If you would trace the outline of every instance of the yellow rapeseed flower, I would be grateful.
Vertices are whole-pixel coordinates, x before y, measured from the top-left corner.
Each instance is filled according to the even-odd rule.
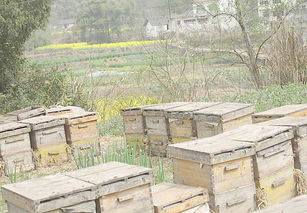
[[[88,44],[84,42],[82,43],[77,43],[61,44],[57,44],[40,47],[37,48],[37,50],[41,50],[60,49],[93,49],[110,48],[125,47],[136,46],[152,44],[158,43],[165,42],[165,40],[155,40],[151,41],[134,41],[122,42],[112,43],[92,44]]]

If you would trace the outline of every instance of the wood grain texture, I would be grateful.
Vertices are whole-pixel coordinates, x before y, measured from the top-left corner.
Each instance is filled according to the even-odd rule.
[[[173,213],[182,212],[191,208],[205,204],[209,198],[206,189],[199,187],[194,187],[177,184],[167,183],[162,183],[151,187],[155,212],[156,213]]]
[[[252,184],[254,181],[252,162],[251,157],[244,157],[246,158],[239,159],[218,164],[212,166],[204,164],[195,163],[195,162],[177,159],[173,159],[174,183],[195,186],[200,186],[208,189],[209,193],[219,193],[231,190],[235,188],[243,186]]]
[[[19,152],[11,155],[1,157],[4,162],[5,166],[5,174],[8,175],[17,172],[17,173],[22,172],[24,172],[34,170],[35,166],[33,160],[33,156],[32,151],[27,151],[23,152]]]
[[[27,119],[34,117],[41,116],[46,114],[46,110],[44,108],[35,106],[37,107],[29,107],[15,111],[6,114],[9,115],[16,116],[18,121],[24,120]]]

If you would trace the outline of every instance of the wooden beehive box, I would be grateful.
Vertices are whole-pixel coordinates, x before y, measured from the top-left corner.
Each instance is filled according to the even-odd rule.
[[[187,105],[185,105],[167,110],[166,115],[169,121],[170,129],[170,135],[172,142],[173,143],[182,142],[192,140],[197,138],[196,125],[194,119],[194,112],[203,109],[221,104],[222,103],[214,102],[195,102]]]
[[[64,119],[52,116],[42,116],[38,117],[35,117],[21,121],[22,123],[29,124],[31,128],[30,136],[32,149],[37,153],[38,160],[41,165],[51,165],[67,161],[68,159],[66,148],[66,141],[64,125],[65,122]]]
[[[40,107],[28,107],[23,109],[22,109],[8,113],[6,114],[9,116],[16,116],[17,120],[19,121],[27,119],[34,117],[45,115],[46,115],[46,110],[44,108]]]
[[[73,147],[76,152],[73,154],[77,154],[81,151],[95,151],[96,154],[100,151],[99,136],[97,126],[98,115],[93,112],[76,112],[68,114],[59,116],[65,118],[65,127],[66,137],[67,143]]]
[[[47,176],[41,178],[33,179],[18,183],[2,186],[1,190],[3,198],[8,203],[8,213],[55,213],[70,212],[72,211],[62,211],[66,209],[74,209],[77,210],[72,212],[84,212],[84,205],[86,205],[88,209],[86,210],[94,209],[90,212],[96,213],[96,206],[94,201],[96,196],[95,193],[95,185],[90,183],[63,175],[59,174],[55,175]]]
[[[29,171],[34,169],[34,164],[32,158],[32,153],[30,139],[29,135],[30,131],[30,127],[26,124],[16,123],[8,123],[6,124],[0,124],[0,156],[2,161],[4,161],[5,169],[5,174],[9,174],[13,172],[20,172]]]
[[[255,109],[254,105],[250,104],[232,103],[224,103],[218,105],[207,108],[194,112],[194,117],[196,125],[197,137],[202,138],[213,136],[229,130],[235,129],[241,126],[252,123],[252,119],[251,115],[254,113]]]
[[[167,118],[166,117],[166,111],[171,109],[177,107],[189,104],[190,103],[184,102],[174,102],[172,103],[166,103],[153,106],[145,108],[143,114],[145,118],[145,122],[146,124],[149,147],[150,152],[154,155],[163,156],[167,155],[166,154],[166,148],[170,141],[170,133],[169,122]]]
[[[300,169],[302,171],[306,174],[307,174],[307,117],[283,117],[285,118],[275,119],[260,123],[257,125],[270,126],[278,126],[291,127],[294,132],[294,140],[292,140],[292,147],[294,154],[294,164],[296,169]]]
[[[274,205],[270,207],[257,211],[256,213],[297,213],[306,213],[307,211],[307,204],[306,206],[307,200],[307,195],[301,195],[303,196],[299,196],[288,201],[283,203]]]
[[[152,192],[153,202],[155,213],[173,213],[184,212],[192,209],[196,207],[200,207],[207,204],[209,200],[208,193],[206,189],[200,187],[188,186],[179,184],[167,183],[162,183],[151,187]],[[203,213],[209,213],[209,208],[207,212]]]
[[[282,202],[292,198],[295,196],[294,163],[291,141],[294,137],[293,131],[290,127],[270,126],[248,125],[236,130],[229,134],[230,138],[237,141],[250,143],[254,144],[256,151],[256,155],[254,155],[254,173],[256,186],[265,193],[268,204],[270,205]]]
[[[252,144],[231,140],[221,134],[217,136],[193,141],[170,145],[168,149],[168,155],[173,159],[174,183],[195,186],[200,186],[208,189],[210,198],[209,203],[212,210],[216,212],[249,212],[255,208],[255,192],[252,157],[256,153]]]
[[[149,105],[145,106],[142,106],[126,108],[121,110],[121,114],[123,118],[124,126],[124,130],[126,138],[127,143],[132,146],[136,146],[141,149],[146,149],[147,145],[147,140],[145,139],[146,131],[146,125],[143,114],[143,109],[147,107],[153,106],[155,105]]]
[[[114,162],[108,163],[67,173],[66,174],[67,176],[88,182],[97,186],[96,196],[97,200],[97,205],[99,212],[108,213],[153,213],[153,209],[151,193],[152,172],[151,169]]]
[[[77,112],[82,113],[86,111],[80,107],[74,106],[53,106],[46,110],[46,114],[50,116],[55,116],[64,115],[70,113],[79,113]]]
[[[253,120],[253,123],[258,123],[274,119],[285,117],[300,117],[307,116],[307,104],[302,104],[298,105],[287,105],[276,108],[263,112],[256,113],[252,116]]]

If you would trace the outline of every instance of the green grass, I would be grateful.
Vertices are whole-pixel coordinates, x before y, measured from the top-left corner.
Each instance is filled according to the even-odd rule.
[[[279,107],[284,105],[295,104],[303,104],[307,103],[307,84],[290,84],[281,87],[276,85],[274,86],[267,87],[263,89],[245,94],[237,94],[233,96],[224,97],[216,100],[231,102],[251,103],[256,105],[256,111],[258,112],[265,111],[272,108]]]

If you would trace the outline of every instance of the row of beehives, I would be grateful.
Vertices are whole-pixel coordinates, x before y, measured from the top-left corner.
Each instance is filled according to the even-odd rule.
[[[32,170],[38,166],[47,166],[68,161],[72,154],[76,154],[80,150],[87,149],[97,145],[98,136],[96,124],[97,120],[97,114],[90,112],[86,112],[80,108],[76,107],[54,107],[47,110],[41,107],[29,107],[24,109],[9,113],[0,117],[0,155],[2,163],[2,172],[8,174],[23,171],[28,171]]]
[[[126,139],[129,144],[135,144],[142,149],[146,149],[155,155],[165,156],[167,145],[169,144],[187,141],[199,138],[203,138],[213,136],[248,124],[255,123],[286,116],[300,117],[301,116],[307,116],[307,104],[303,105],[288,105],[265,112],[254,114],[255,108],[252,104],[231,103],[179,102],[170,103],[151,105],[140,107],[127,108],[122,110],[122,115],[124,119],[124,123]]]
[[[170,145],[168,148],[168,155],[173,159],[174,179],[174,183],[195,186],[200,186],[208,189],[210,199],[209,204],[211,209],[215,212],[223,213],[250,212],[258,208],[262,208],[289,200],[296,196],[307,192],[307,187],[304,183],[306,178],[307,170],[307,116],[303,117],[286,117],[255,124],[243,126],[237,129],[226,132],[215,136],[182,143]]]
[[[135,166],[114,162],[108,163],[71,172],[43,177],[44,178],[34,179],[19,183],[2,186],[2,195],[8,206],[8,213],[66,213],[70,212],[79,213],[155,213],[193,213],[197,212],[202,213],[209,213],[209,208],[207,203],[209,198],[206,190],[200,187],[187,186],[168,183],[164,183],[153,186],[151,186],[153,179],[151,169]]]

